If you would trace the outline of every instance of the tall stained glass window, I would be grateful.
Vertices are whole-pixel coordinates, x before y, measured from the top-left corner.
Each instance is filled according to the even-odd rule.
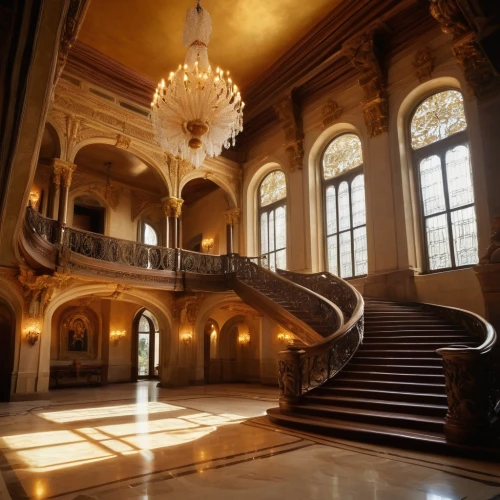
[[[367,250],[365,193],[361,142],[355,134],[344,134],[334,139],[327,147],[322,157],[326,238],[326,258],[329,272],[347,278],[362,276],[367,274]]]
[[[456,268],[473,265],[478,262],[477,228],[475,211],[473,185],[467,129],[461,92],[454,90],[446,90],[433,95],[422,102],[415,111],[410,126],[414,163],[420,188],[420,198],[426,247],[427,271],[433,271]]]
[[[262,265],[273,271],[277,268],[286,269],[286,198],[287,194],[286,187],[286,181],[284,173],[276,170],[267,175],[263,180],[260,186],[259,193],[260,241],[260,247],[261,261]]]

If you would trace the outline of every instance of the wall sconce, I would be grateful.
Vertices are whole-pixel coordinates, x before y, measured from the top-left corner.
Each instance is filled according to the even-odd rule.
[[[183,333],[182,335],[181,333],[180,339],[185,345],[189,345],[191,343],[192,339],[192,333]]]
[[[25,336],[27,341],[33,346],[34,346],[39,339],[40,335],[40,330],[37,328],[29,328],[31,329],[25,331]]]
[[[280,342],[284,344],[291,345],[293,344],[294,340],[295,337],[292,334],[288,333],[279,333],[277,337]]]
[[[112,331],[110,337],[111,341],[116,345],[118,345],[120,341],[120,340],[124,339],[126,335],[126,331],[122,330],[124,331],[114,330],[116,331]]]
[[[238,343],[243,346],[249,345],[251,340],[250,334],[248,333],[240,333],[238,336]]]
[[[212,324],[210,336],[211,340],[216,340],[217,336],[217,332],[214,324],[213,326]]]
[[[203,239],[202,243],[202,247],[204,248],[206,252],[208,252],[213,248],[214,244],[214,240],[213,238],[209,238],[207,239]]]
[[[37,191],[30,191],[29,198],[29,202],[31,207],[36,210],[38,209],[38,205],[40,198],[40,193]]]

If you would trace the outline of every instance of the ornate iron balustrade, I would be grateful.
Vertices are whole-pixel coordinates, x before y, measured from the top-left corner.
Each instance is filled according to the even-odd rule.
[[[50,243],[55,243],[56,241],[59,226],[57,221],[43,216],[38,212],[28,205],[26,212],[26,220],[30,228],[39,236],[45,240]]]
[[[224,274],[224,256],[218,255],[204,254],[185,250],[181,250],[181,270],[194,273],[203,274]]]
[[[364,325],[364,302],[362,296],[356,289],[340,278],[329,273],[305,274],[278,270],[279,274],[327,298],[338,306],[349,319],[343,326],[323,341],[315,345],[298,350],[292,347],[285,351],[279,353],[279,384],[281,393],[280,406],[285,409],[303,394],[321,385],[338,373],[353,356],[363,339]]]
[[[313,291],[292,282],[267,269],[257,265],[249,258],[233,255],[229,257],[229,263],[228,268],[229,272],[234,272],[237,279],[261,291],[266,295],[278,296],[283,301],[297,309],[307,311],[310,315],[311,319],[320,323],[325,327],[334,332],[343,325],[343,318],[337,306]]]
[[[456,345],[438,349],[436,352],[442,357],[445,379],[448,407],[445,423],[445,436],[448,441],[460,443],[475,443],[481,440],[486,441],[492,437],[492,425],[500,415],[500,354],[497,342],[497,334],[494,328],[484,319],[472,312],[450,307],[427,304],[423,304],[424,310],[429,310],[464,328],[482,344],[476,347]]]
[[[174,249],[157,246],[148,245],[132,241],[115,238],[77,229],[67,227],[64,232],[63,245],[72,251],[84,256],[103,261],[122,264],[129,266],[145,269],[158,270],[166,270],[171,271],[175,270],[176,253]]]

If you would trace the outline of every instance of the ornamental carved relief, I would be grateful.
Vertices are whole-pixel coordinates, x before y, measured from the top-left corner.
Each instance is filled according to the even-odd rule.
[[[304,155],[303,142],[304,137],[301,111],[297,103],[293,98],[293,94],[290,94],[279,103],[274,105],[274,109],[278,116],[285,134],[285,138],[287,142],[283,147],[288,159],[290,171],[293,172],[303,167],[303,159]]]
[[[115,146],[118,148],[127,150],[130,146],[131,140],[132,139],[122,134],[118,134],[116,137],[116,142]]]
[[[431,15],[440,23],[442,31],[452,36],[453,40],[453,44],[452,49],[458,64],[463,69],[465,79],[476,96],[480,98],[490,94],[495,91],[500,87],[500,78],[494,70],[489,61],[476,41],[477,37],[475,30],[475,26],[471,26],[463,14],[458,0],[431,0],[430,11]]]
[[[238,208],[230,210],[224,212],[224,214],[225,220],[227,225],[232,225],[239,224],[240,220],[241,212],[242,211]]]
[[[413,61],[413,65],[416,71],[416,75],[419,81],[423,82],[431,79],[434,66],[434,57],[433,53],[431,49],[426,47],[417,52]]]
[[[471,33],[463,37],[454,43],[453,48],[453,52],[459,65],[463,69],[465,79],[477,97],[482,97],[489,94],[500,86],[500,78],[493,69],[491,65],[479,46],[474,40],[475,36]]]
[[[182,206],[184,202],[181,198],[169,197],[162,201],[162,206],[165,216],[170,217],[175,217],[177,218],[181,216],[182,210]]]
[[[381,58],[378,49],[375,44],[373,31],[361,34],[346,42],[343,46],[343,50],[345,55],[350,61],[354,68],[358,71],[360,76],[358,81],[365,94],[365,98],[361,103],[363,110],[364,118],[368,133],[371,138],[375,137],[387,131],[388,125],[388,108],[385,76],[382,70],[381,63]]]
[[[331,99],[327,101],[327,104],[323,108],[322,112],[323,116],[322,125],[323,123],[323,129],[325,129],[337,121],[343,113],[344,109],[339,107],[338,103]]]

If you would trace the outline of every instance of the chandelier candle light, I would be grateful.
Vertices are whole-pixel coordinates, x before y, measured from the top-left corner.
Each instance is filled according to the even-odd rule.
[[[229,72],[218,68],[213,72],[208,59],[208,44],[212,29],[212,25],[210,15],[197,0],[197,6],[188,10],[183,35],[183,43],[188,49],[184,64],[179,66],[176,72],[171,72],[167,82],[163,79],[158,85],[152,103],[152,119],[158,141],[164,150],[191,162],[195,167],[199,167],[207,155],[211,157],[220,155],[223,147],[227,149],[234,144],[236,135],[243,130],[243,111],[244,105],[237,87],[229,76]]]

